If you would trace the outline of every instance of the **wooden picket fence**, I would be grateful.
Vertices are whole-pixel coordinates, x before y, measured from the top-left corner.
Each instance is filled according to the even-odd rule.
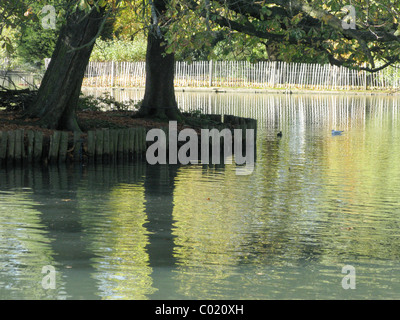
[[[389,67],[374,73],[356,70],[324,64],[273,62],[262,61],[254,64],[246,61],[198,61],[192,63],[177,61],[175,68],[175,87],[197,87],[201,88],[212,87],[253,88],[292,88],[326,90],[350,90],[373,89],[400,89],[400,69],[396,67]],[[145,87],[145,62],[112,62],[89,62],[85,74],[83,86],[90,87]],[[46,59],[46,67],[50,60]]]

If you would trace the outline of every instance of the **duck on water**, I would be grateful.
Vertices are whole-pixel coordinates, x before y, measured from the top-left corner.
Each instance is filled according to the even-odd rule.
[[[341,131],[333,130],[332,128],[332,135],[340,135],[345,131]]]

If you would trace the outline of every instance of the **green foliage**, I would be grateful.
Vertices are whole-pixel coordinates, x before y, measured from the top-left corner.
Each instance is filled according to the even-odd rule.
[[[248,61],[253,63],[259,61],[268,60],[268,55],[266,51],[265,45],[260,39],[252,37],[242,34],[236,33],[225,39],[217,43],[214,47],[212,53],[210,57],[216,60],[243,61]]]
[[[97,98],[97,99],[100,103],[108,106],[113,109],[120,111],[126,111],[130,109],[134,102],[132,101],[134,100],[129,100],[128,102],[118,101],[113,97],[112,98],[108,92],[107,92],[103,94],[104,95]]]
[[[13,29],[5,27],[2,32],[2,33],[0,37],[0,62],[4,64],[3,59],[7,59],[7,60],[9,64],[11,63],[12,64],[7,67],[14,67],[12,58],[15,56],[15,49],[13,43],[15,43],[17,34],[16,33]],[[5,67],[5,65],[2,66]]]
[[[2,41],[7,52],[0,52],[0,56],[8,56],[12,61],[13,66],[22,66],[26,68],[42,66],[44,63],[44,58],[50,57],[54,49],[56,40],[58,35],[58,30],[63,21],[62,17],[65,12],[64,7],[64,1],[58,0],[38,1],[34,2],[26,0],[13,1],[0,9],[0,15],[9,17],[0,23],[0,28],[3,32],[0,35],[0,44]],[[59,15],[57,18],[56,30],[42,28],[41,19],[43,18],[42,9],[44,5],[50,5],[54,6]]]
[[[142,38],[138,38],[133,41],[125,40],[118,40],[106,41],[99,39],[97,40],[90,59],[93,61],[129,61],[133,62],[138,61],[144,61],[146,54],[146,41]]]
[[[100,111],[104,109],[110,110],[111,109],[121,111],[126,111],[133,108],[131,107],[134,103],[132,100],[125,102],[118,101],[107,92],[104,92],[102,96],[98,97],[94,97],[93,95],[85,95],[81,94],[78,102],[77,111]]]
[[[77,107],[77,111],[89,111],[87,110],[94,111],[99,111],[101,110],[101,106],[100,103],[97,98],[92,95],[84,95],[82,93],[79,99]]]
[[[333,61],[337,64],[355,67],[378,64],[400,56],[400,40],[386,40],[400,35],[400,25],[399,20],[400,2],[391,0],[355,0],[349,3],[338,0],[327,0],[305,1],[301,0],[283,1],[210,0],[206,1],[188,0],[167,0],[167,10],[159,23],[168,43],[168,52],[174,52],[177,59],[190,61],[210,59],[227,60],[245,60],[253,62],[270,59],[275,60],[309,62],[324,62]],[[40,25],[40,9],[47,4],[55,5],[58,14],[57,19],[58,26],[63,24],[68,12],[79,9],[87,12],[93,7],[97,10],[105,6],[111,12],[102,34],[103,39],[98,39],[91,57],[91,61],[144,61],[146,52],[146,31],[151,23],[150,1],[133,0],[76,0],[72,1],[50,0],[39,0],[35,2],[27,0],[2,1],[0,9],[0,55],[17,56],[23,63],[40,64],[44,57],[50,56],[56,37],[56,32],[42,29]],[[350,35],[343,32],[340,21],[349,13],[341,9],[348,4],[355,6],[357,29]],[[12,27],[13,35],[5,34],[5,26]]]
[[[169,22],[166,34],[169,52],[176,52],[179,57],[194,59],[202,55],[222,57],[241,57],[238,59],[253,61],[266,58],[259,40],[252,41],[245,37],[236,36],[236,33],[246,34],[254,39],[261,39],[268,53],[267,57],[286,61],[319,62],[327,62],[359,69],[367,64],[369,70],[377,71],[376,66],[381,62],[388,64],[399,61],[400,41],[400,25],[399,20],[400,2],[388,0],[355,0],[349,3],[338,0],[326,0],[306,1],[300,0],[284,1],[280,0],[270,1],[223,0],[193,1],[169,0],[169,9],[165,16]],[[350,4],[355,7],[356,28],[351,30],[342,27],[342,19],[349,14],[342,7]],[[215,35],[222,33],[228,36],[222,41],[215,41]],[[244,54],[236,54],[242,49]]]
[[[16,54],[20,63],[24,63],[37,66],[43,66],[45,58],[51,57],[54,50],[58,34],[56,30],[47,29],[43,29],[38,23],[30,22],[31,23],[24,24],[21,29],[21,34],[17,41]]]

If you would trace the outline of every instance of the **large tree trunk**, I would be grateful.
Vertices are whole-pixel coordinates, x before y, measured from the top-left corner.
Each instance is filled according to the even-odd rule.
[[[48,68],[41,83],[36,100],[30,108],[29,107],[24,116],[34,118],[39,118],[40,125],[47,128],[63,130],[80,131],[76,118],[75,112],[78,101],[84,75],[93,47],[94,42],[90,45],[84,46],[91,42],[97,34],[104,18],[104,9],[99,11],[95,10],[85,17],[85,12],[78,11],[70,15],[66,23],[61,30],[57,43]],[[72,49],[85,46],[77,51]]]
[[[138,116],[147,116],[175,120],[180,119],[180,114],[175,97],[174,84],[175,61],[173,53],[166,54],[166,41],[160,28],[157,21],[161,19],[166,7],[166,1],[162,0],[155,0],[153,3],[153,13],[157,16],[153,16],[153,24],[149,31],[147,44],[146,61],[146,84],[144,97]]]

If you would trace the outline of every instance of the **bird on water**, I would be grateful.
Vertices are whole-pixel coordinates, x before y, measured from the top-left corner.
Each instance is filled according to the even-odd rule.
[[[282,132],[280,130],[277,134],[277,137],[282,137]]]
[[[332,135],[341,135],[343,131],[332,130]]]

